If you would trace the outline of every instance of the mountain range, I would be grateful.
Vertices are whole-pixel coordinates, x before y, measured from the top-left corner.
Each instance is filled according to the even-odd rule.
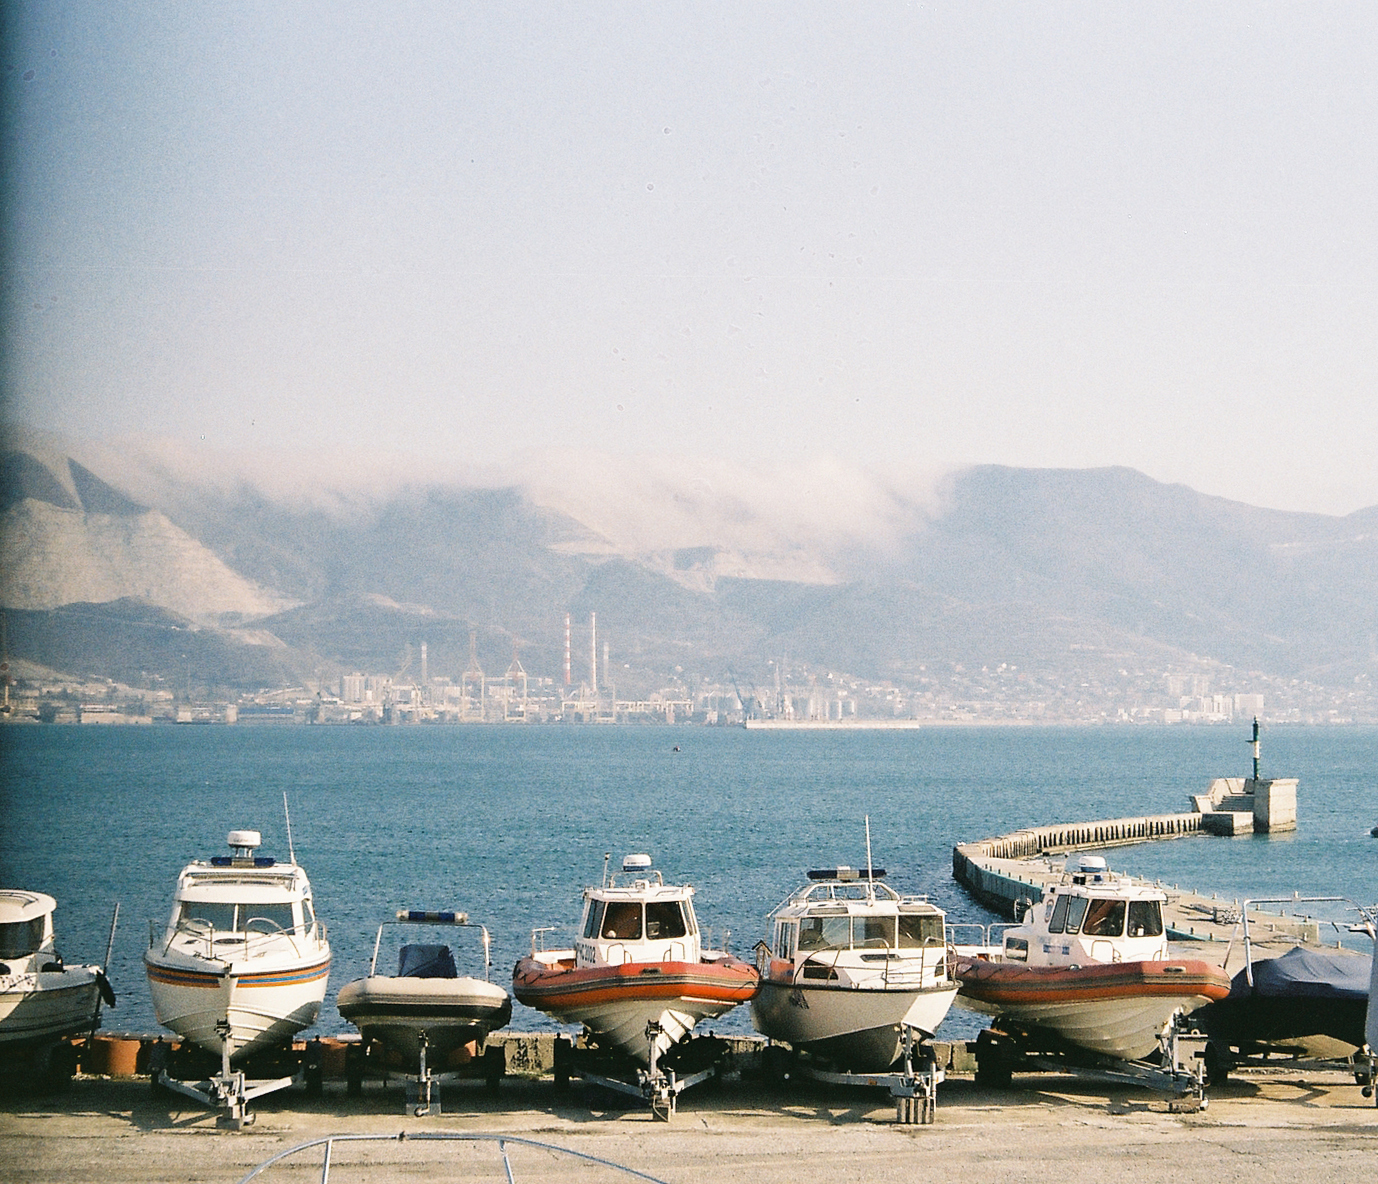
[[[398,674],[426,642],[431,673],[457,679],[468,663],[471,631],[483,669],[502,672],[516,653],[530,673],[557,676],[563,665],[565,613],[574,618],[576,676],[587,667],[587,619],[594,612],[621,694],[642,694],[675,678],[764,682],[772,660],[874,680],[897,679],[918,670],[1008,666],[1091,678],[1111,669],[1186,670],[1207,662],[1338,687],[1373,674],[1378,666],[1378,506],[1340,517],[1264,509],[1157,482],[1131,469],[1039,470],[975,465],[929,481],[863,488],[845,475],[818,473],[785,494],[758,482],[693,481],[680,471],[618,475],[599,497],[589,481],[532,480],[480,485],[419,481],[344,502],[271,494],[255,484],[161,474],[158,482],[42,449],[12,447],[0,460],[0,589],[9,655],[67,675],[251,689],[295,684],[352,670]]]

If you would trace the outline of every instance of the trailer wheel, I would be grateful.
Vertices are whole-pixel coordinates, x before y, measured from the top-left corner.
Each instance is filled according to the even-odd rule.
[[[1213,1086],[1224,1084],[1228,1078],[1233,1065],[1229,1051],[1212,1041],[1207,1044],[1203,1057],[1206,1076],[1206,1084]]]
[[[555,1088],[562,1091],[568,1088],[570,1074],[569,1069],[569,1060],[572,1053],[572,1046],[566,1037],[557,1037],[554,1042],[553,1053],[553,1075]]]
[[[1014,1062],[1014,1053],[1007,1038],[988,1030],[983,1030],[977,1038],[975,1083],[979,1086],[995,1089],[1007,1089],[1011,1087]]]
[[[346,1049],[345,1058],[346,1093],[351,1097],[362,1096],[365,1065],[365,1045],[361,1042],[349,1044]]]

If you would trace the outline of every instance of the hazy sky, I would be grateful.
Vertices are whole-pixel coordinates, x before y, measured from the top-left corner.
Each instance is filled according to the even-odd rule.
[[[642,451],[755,465],[923,466],[968,462],[1077,467],[1117,464],[1256,504],[1344,513],[1378,500],[1378,4],[886,3],[572,4],[50,1],[6,5],[4,353],[8,416],[35,427],[96,438],[146,432],[216,449],[395,450],[465,466],[552,446],[588,449],[592,461]]]

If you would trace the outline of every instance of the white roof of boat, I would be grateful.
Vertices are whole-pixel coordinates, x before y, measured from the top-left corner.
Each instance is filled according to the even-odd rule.
[[[884,882],[861,879],[844,881],[832,880],[813,881],[797,890],[787,901],[772,913],[777,917],[802,917],[812,915],[888,915],[900,913],[945,916],[937,905],[922,897],[904,897]]]
[[[13,923],[29,921],[53,912],[56,906],[55,898],[43,893],[16,889],[2,889],[0,893],[0,923]]]
[[[301,897],[310,889],[307,879],[300,866],[288,864],[265,868],[231,868],[194,864],[185,868],[175,893],[178,899],[190,901],[239,901],[247,903],[273,903],[290,901]]]
[[[585,895],[592,898],[608,901],[613,900],[676,900],[688,899],[694,895],[694,888],[689,885],[666,885],[644,880],[638,880],[633,883],[590,887],[585,890]]]

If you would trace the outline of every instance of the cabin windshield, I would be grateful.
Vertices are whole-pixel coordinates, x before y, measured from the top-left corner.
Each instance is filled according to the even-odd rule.
[[[270,933],[278,930],[291,931],[296,927],[291,903],[286,903],[183,902],[179,921],[221,932],[238,932],[248,928],[261,932]]]
[[[44,933],[44,918],[40,916],[29,920],[0,924],[0,958],[18,958],[30,955],[38,951],[42,944]]]
[[[892,948],[896,943],[896,926],[894,917],[858,917],[853,918],[853,946],[865,948]]]
[[[837,948],[845,949],[850,947],[850,920],[848,916],[813,916],[802,918],[799,936],[799,948],[816,950]]]
[[[607,902],[601,923],[601,936],[605,939],[614,939],[626,941],[641,939],[643,927],[642,908],[640,902],[627,902],[613,901]]]
[[[936,915],[918,915],[901,913],[899,917],[899,947],[904,948],[913,948],[944,943],[943,919]]]
[[[1126,912],[1126,902],[1122,900],[1106,899],[1092,899],[1086,915],[1083,931],[1086,936],[1099,937],[1113,937],[1122,936],[1124,932]]]
[[[1128,934],[1132,937],[1157,937],[1163,935],[1163,922],[1160,902],[1156,900],[1132,901],[1129,906]]]
[[[648,939],[657,939],[680,938],[686,936],[688,929],[683,909],[678,901],[647,902],[646,909],[646,935]]]

